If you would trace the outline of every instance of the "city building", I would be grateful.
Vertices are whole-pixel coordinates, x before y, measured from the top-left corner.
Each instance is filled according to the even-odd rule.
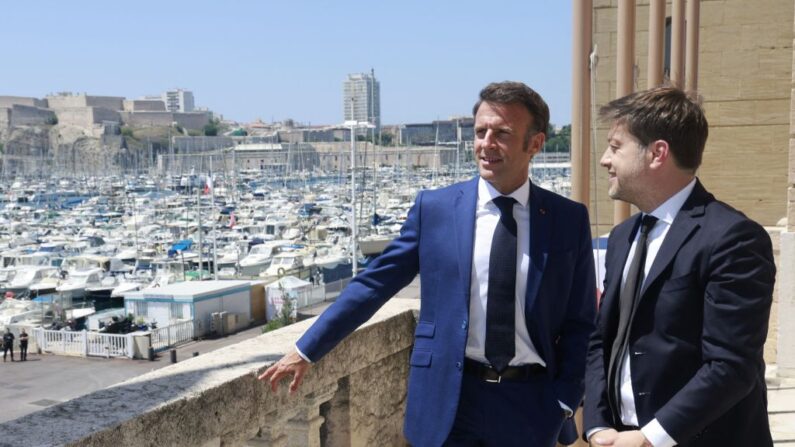
[[[343,85],[343,115],[345,121],[351,121],[368,122],[376,126],[374,131],[377,133],[381,124],[380,107],[380,84],[374,75],[374,70],[371,70],[370,74],[365,73],[349,74]],[[363,128],[356,132],[362,135],[368,130]]]
[[[193,94],[190,90],[177,89],[169,90],[161,94],[161,98],[165,105],[167,110],[171,112],[190,112],[195,109],[194,98]]]

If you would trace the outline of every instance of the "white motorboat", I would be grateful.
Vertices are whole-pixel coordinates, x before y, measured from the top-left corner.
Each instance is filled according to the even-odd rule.
[[[56,288],[56,291],[64,297],[75,298],[80,298],[85,296],[87,292],[87,288],[94,288],[102,286],[103,270],[98,268],[93,269],[78,271],[70,273],[66,281]]]

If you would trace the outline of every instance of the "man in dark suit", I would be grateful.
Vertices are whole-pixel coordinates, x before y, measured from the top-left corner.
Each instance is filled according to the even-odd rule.
[[[421,307],[411,358],[404,432],[409,442],[417,446],[553,446],[557,437],[569,444],[577,438],[570,415],[582,399],[586,349],[595,318],[595,283],[588,214],[584,206],[532,185],[528,180],[529,163],[543,145],[549,120],[548,106],[536,92],[520,82],[493,83],[482,90],[475,108],[475,154],[480,177],[441,189],[419,193],[398,238],[364,272],[360,273],[297,343],[296,350],[262,373],[260,380],[269,380],[274,391],[280,378],[294,376],[289,390],[295,391],[310,363],[320,359],[419,273],[421,282]]]
[[[706,191],[696,176],[709,130],[700,103],[680,90],[664,86],[614,100],[601,109],[601,116],[612,124],[608,136],[608,147],[600,162],[609,172],[609,197],[634,204],[641,212],[614,228],[608,240],[604,293],[594,334],[589,347],[584,419],[585,435],[594,446],[772,446],[767,414],[763,354],[775,275],[771,241],[764,229]]]

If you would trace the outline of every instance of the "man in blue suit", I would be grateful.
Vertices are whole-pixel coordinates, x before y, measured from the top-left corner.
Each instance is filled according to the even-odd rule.
[[[404,432],[408,441],[415,446],[553,446],[558,438],[568,444],[577,439],[571,416],[582,400],[587,340],[594,326],[595,284],[589,221],[586,207],[533,185],[528,179],[529,162],[544,144],[549,118],[548,106],[536,92],[519,82],[501,82],[485,86],[473,111],[475,118],[475,154],[480,177],[437,190],[420,192],[399,235],[367,270],[357,276],[334,303],[297,342],[296,349],[260,375],[275,390],[280,379],[292,376],[290,391],[296,390],[311,362],[315,362],[372,315],[386,301],[420,274],[421,306],[411,358]]]
[[[609,173],[609,196],[635,204],[641,212],[614,228],[608,240],[604,295],[589,351],[584,418],[585,434],[593,446],[713,447],[734,446],[772,447],[768,418],[763,355],[775,275],[771,242],[766,230],[736,210],[719,201],[704,188],[696,176],[708,134],[708,122],[697,100],[672,87],[661,87],[619,98],[605,106],[600,114],[613,125],[608,134],[608,146],[600,162]]]

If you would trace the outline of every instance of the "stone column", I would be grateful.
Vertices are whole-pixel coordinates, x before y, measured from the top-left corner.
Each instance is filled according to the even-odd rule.
[[[793,71],[790,110],[790,125],[789,146],[787,219],[786,230],[780,234],[780,267],[777,273],[778,293],[778,334],[777,353],[778,375],[784,377],[795,377],[795,327],[792,323],[795,318],[795,71]]]

